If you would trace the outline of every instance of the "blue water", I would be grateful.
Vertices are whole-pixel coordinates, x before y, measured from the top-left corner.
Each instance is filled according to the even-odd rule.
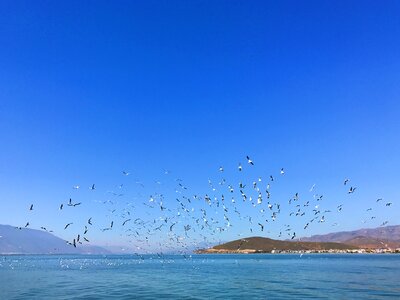
[[[254,255],[194,255],[190,257],[174,256],[83,256],[0,256],[0,299],[159,299],[302,299],[307,298],[330,299],[400,299],[400,255],[355,255],[347,254],[337,255],[329,254],[295,255],[258,254]]]

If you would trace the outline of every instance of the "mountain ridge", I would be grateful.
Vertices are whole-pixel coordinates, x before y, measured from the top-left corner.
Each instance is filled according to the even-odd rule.
[[[400,225],[390,226],[366,229],[362,229],[351,231],[336,232],[323,235],[316,235],[309,237],[292,240],[276,240],[265,237],[252,237],[244,238],[228,242],[206,249],[199,249],[196,253],[261,253],[277,251],[325,251],[334,250],[339,251],[344,250],[367,249],[395,249],[400,248]]]
[[[10,225],[0,225],[0,254],[108,254],[112,253],[102,247],[91,245],[87,245],[75,247],[68,245],[66,241],[48,232],[36,229],[24,228],[20,229]]]

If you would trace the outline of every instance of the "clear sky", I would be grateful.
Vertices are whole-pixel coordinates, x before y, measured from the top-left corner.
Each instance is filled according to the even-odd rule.
[[[213,204],[210,208],[204,199],[205,194],[232,198],[227,188],[218,185],[222,177],[236,187],[242,181],[250,188],[254,180],[261,176],[263,193],[270,174],[276,176],[273,203],[282,203],[282,214],[261,232],[257,223],[265,218],[258,213],[259,207],[243,206],[240,194],[234,194],[243,218],[236,220],[232,205],[229,212],[232,227],[227,228],[219,210],[221,233],[204,230],[203,235],[212,240],[228,240],[242,236],[259,235],[277,237],[286,223],[300,236],[378,226],[387,220],[389,225],[399,224],[400,112],[400,2],[394,1],[155,1],[0,1],[0,223],[23,226],[29,221],[31,228],[49,227],[59,236],[69,239],[83,228],[89,216],[97,221],[90,237],[97,243],[124,244],[127,238],[121,224],[129,205],[135,205],[135,217],[161,222],[158,198],[155,208],[144,206],[155,193],[164,193],[164,206],[171,209],[165,228],[177,222],[177,231],[190,223],[193,229],[186,234],[195,236],[202,232],[195,224],[195,218],[176,216],[177,197],[198,195],[202,198],[186,204],[198,218],[204,205],[210,213],[221,209]],[[312,199],[306,218],[288,216],[294,210],[287,202],[298,191],[302,202]],[[312,217],[315,204],[333,212],[324,214],[326,220],[303,230],[304,223]],[[60,203],[66,203],[70,197],[81,206],[59,210]],[[113,219],[117,224],[113,230],[101,232]],[[181,178],[187,190],[175,192],[178,186]],[[221,190],[210,191],[208,178]],[[244,216],[254,216],[254,225],[246,223]],[[62,229],[67,222],[74,222],[71,231]],[[247,165],[246,154],[254,160],[255,166]],[[347,193],[349,185],[358,187],[352,195]],[[315,193],[324,195],[323,200],[316,203]],[[351,179],[346,187],[342,184],[345,178]],[[341,204],[344,209],[339,213],[336,207]],[[221,165],[225,169],[222,174],[217,170]],[[88,189],[96,183],[96,191]],[[244,166],[239,174],[238,163]],[[27,210],[34,202],[34,211]],[[131,172],[127,177],[121,171]],[[282,166],[286,174],[280,175]]]

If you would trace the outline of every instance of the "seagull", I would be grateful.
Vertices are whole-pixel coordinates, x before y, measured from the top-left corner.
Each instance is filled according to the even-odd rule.
[[[73,224],[74,223],[69,223],[65,225],[64,230],[68,228],[69,226]]]
[[[122,171],[123,175],[127,176],[131,173],[125,171]]]
[[[122,225],[123,226],[128,222],[132,220],[130,219],[128,219],[124,221]]]
[[[85,226],[84,234],[86,234],[88,231],[88,229],[86,225]]]
[[[91,216],[88,220],[88,224],[91,225],[93,224],[91,222],[92,218]]]
[[[354,192],[356,189],[356,187],[350,187],[350,190],[349,188],[348,194],[354,193]]]
[[[32,203],[29,209],[31,212],[33,209],[33,205]]]
[[[79,189],[81,187],[79,185],[75,185],[74,187],[73,185],[73,189]]]
[[[59,208],[59,210],[62,210],[63,208],[63,204],[61,204]]]
[[[346,178],[344,181],[344,185],[346,185],[349,181],[350,180]]]
[[[284,175],[285,171],[284,173],[284,168],[281,168],[280,173],[282,175]]]
[[[251,160],[249,156],[246,156],[247,160],[249,164],[254,165],[253,161]]]
[[[380,198],[375,201],[377,202],[384,200],[382,199],[384,198]]]
[[[91,184],[93,185],[88,189],[95,190],[95,184]]]
[[[260,223],[257,224],[260,226],[262,232],[264,230],[264,226]]]
[[[83,237],[86,242],[89,242],[89,240],[85,237]]]
[[[242,171],[242,167],[241,163],[239,163],[238,168],[239,171]]]
[[[392,203],[393,202],[389,202],[384,205],[389,206],[392,204]]]
[[[25,228],[29,226],[30,224],[28,221],[25,226]]]
[[[220,172],[223,172],[224,170],[222,166],[220,166],[219,169]]]

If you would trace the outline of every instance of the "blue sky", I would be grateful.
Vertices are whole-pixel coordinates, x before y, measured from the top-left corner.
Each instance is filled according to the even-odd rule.
[[[104,223],[109,221],[107,209],[95,202],[108,199],[108,192],[124,182],[126,189],[124,203],[144,201],[158,189],[168,196],[165,201],[175,202],[176,178],[182,178],[192,194],[210,194],[208,179],[220,180],[219,166],[224,166],[226,179],[236,185],[241,180],[250,183],[261,175],[265,184],[271,173],[279,177],[279,191],[273,201],[285,203],[297,191],[306,196],[313,183],[326,198],[323,204],[332,208],[345,203],[343,214],[332,213],[327,222],[303,231],[304,221],[287,217],[289,207],[278,226],[272,226],[269,235],[275,237],[283,224],[291,224],[300,235],[378,226],[384,221],[398,225],[400,146],[400,54],[400,4],[396,1],[338,1],[332,2],[310,1],[269,1],[121,1],[117,2],[87,1],[56,2],[52,1],[3,1],[0,5],[0,129],[0,223],[22,226],[30,219],[32,229],[47,225],[63,238],[71,238],[61,227],[72,217],[82,221],[91,214]],[[233,225],[230,230],[209,238],[227,240],[240,234],[249,235],[243,220]],[[69,215],[60,215],[58,205],[73,196],[84,204]],[[98,230],[91,235],[98,242],[123,243],[119,230],[106,236]],[[373,206],[376,219],[363,224],[365,209]],[[343,184],[344,178],[350,178],[357,191],[350,196]],[[390,208],[375,205],[379,197],[394,203]],[[256,165],[248,169],[245,156],[250,154]],[[237,169],[239,161],[246,167],[240,178]],[[34,212],[26,211],[31,203],[36,203]],[[137,215],[144,218],[145,210],[137,209]],[[285,167],[285,176],[279,176],[280,167]],[[252,214],[251,208],[242,208],[245,214]],[[123,169],[131,172],[129,176],[122,176]],[[78,192],[71,188],[75,185],[82,185]],[[172,171],[166,179],[163,169]],[[97,191],[87,189],[94,183]],[[136,181],[145,183],[143,189]],[[205,203],[197,203],[197,210]],[[160,179],[162,186],[155,184]]]

